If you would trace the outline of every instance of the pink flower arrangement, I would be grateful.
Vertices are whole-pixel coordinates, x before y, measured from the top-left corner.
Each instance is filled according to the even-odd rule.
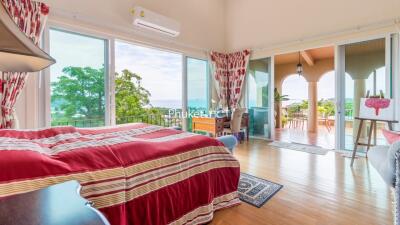
[[[369,108],[374,108],[376,116],[380,115],[379,114],[380,109],[384,109],[389,107],[390,103],[390,99],[376,98],[368,98],[365,103],[365,106]]]

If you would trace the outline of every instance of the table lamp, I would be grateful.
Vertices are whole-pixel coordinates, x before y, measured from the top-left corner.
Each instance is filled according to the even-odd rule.
[[[14,21],[10,16],[2,4],[0,2],[0,71],[9,72],[36,72],[44,69],[55,63],[55,60],[50,56],[33,43],[18,27]]]

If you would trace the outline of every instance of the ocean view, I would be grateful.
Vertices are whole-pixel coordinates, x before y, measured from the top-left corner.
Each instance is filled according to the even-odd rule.
[[[177,100],[151,100],[150,104],[154,107],[169,108],[178,109],[182,108],[182,100],[175,99]],[[188,106],[191,107],[199,108],[203,108],[207,107],[207,102],[206,100],[198,99],[188,100]]]

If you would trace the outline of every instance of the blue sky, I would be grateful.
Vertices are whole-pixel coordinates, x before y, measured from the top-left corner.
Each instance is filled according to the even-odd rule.
[[[88,37],[50,29],[50,55],[56,59],[57,63],[51,66],[51,81],[55,81],[58,76],[62,75],[62,69],[69,66],[82,67],[90,67],[100,69],[104,64],[104,57],[105,53],[104,49],[105,45],[105,41],[100,39],[92,38]]]
[[[187,68],[188,82],[188,93],[189,107],[200,107],[207,108],[207,97],[208,83],[207,74],[208,70],[207,61],[198,59],[188,58]]]
[[[153,106],[170,107],[179,108],[182,104],[182,56],[181,54],[164,51],[153,48],[139,46],[120,41],[116,41],[116,71],[119,72],[126,69],[138,74],[142,77],[142,85],[151,92],[151,96],[150,101]],[[188,93],[189,105],[200,106],[206,107],[207,89],[207,61],[189,58],[187,67],[188,73]]]
[[[153,105],[165,107],[171,104],[175,107],[181,105],[182,95],[182,55],[180,54],[134,45],[119,41],[117,41],[115,45],[116,46],[115,55],[116,71],[119,72],[125,69],[127,69],[139,75],[143,78],[142,83],[143,87],[150,91],[151,95],[150,100]]]

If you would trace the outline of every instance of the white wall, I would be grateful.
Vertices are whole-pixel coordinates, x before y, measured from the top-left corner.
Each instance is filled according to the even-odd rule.
[[[24,89],[19,96],[15,106],[16,108],[16,113],[20,128],[38,128],[38,103],[39,99],[38,97],[39,87],[37,83],[39,79],[39,75],[36,73],[32,73],[28,78]]]
[[[50,20],[73,25],[88,27],[98,32],[103,32],[124,39],[133,40],[180,51],[204,54],[205,50],[224,50],[225,36],[224,28],[225,24],[224,16],[225,0],[155,0],[83,0],[48,0],[47,3],[50,4],[51,10]],[[178,21],[181,23],[181,35],[176,38],[169,38],[141,30],[135,29],[132,23],[132,16],[129,11],[134,5],[138,5]]]

